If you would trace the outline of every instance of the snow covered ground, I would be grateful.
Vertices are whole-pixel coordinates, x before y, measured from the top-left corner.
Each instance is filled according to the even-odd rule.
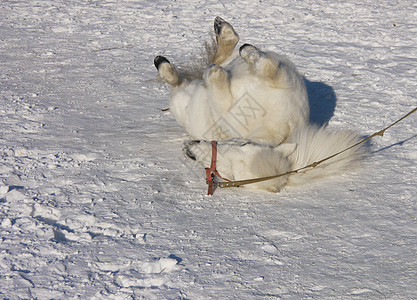
[[[182,144],[188,137],[169,113],[159,110],[168,106],[169,88],[155,80],[154,56],[164,54],[173,62],[185,62],[196,56],[211,30],[214,16],[221,16],[233,24],[242,41],[289,56],[308,80],[313,122],[327,123],[333,128],[350,128],[367,135],[374,133],[414,108],[417,103],[417,6],[414,0],[388,1],[356,0],[249,1],[211,0],[207,1],[81,0],[1,0],[0,8],[0,297],[8,299],[33,298],[130,299],[294,299],[305,298],[328,299],[417,299],[417,115],[411,116],[371,142],[371,154],[361,170],[302,188],[289,188],[278,194],[249,191],[243,188],[219,190],[212,196],[207,196],[202,167],[186,162],[181,151]]]

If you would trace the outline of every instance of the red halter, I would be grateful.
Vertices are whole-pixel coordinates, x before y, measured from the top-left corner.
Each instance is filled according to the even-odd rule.
[[[217,144],[216,140],[211,142],[212,146],[212,153],[211,164],[210,168],[205,168],[207,180],[208,188],[208,195],[213,195],[214,191],[214,181],[215,176],[217,176],[222,179],[229,182],[232,181],[222,177],[216,169],[217,151]]]

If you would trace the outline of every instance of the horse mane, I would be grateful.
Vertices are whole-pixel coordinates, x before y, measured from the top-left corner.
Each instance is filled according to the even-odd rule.
[[[200,51],[200,53],[197,58],[193,61],[188,62],[187,64],[179,65],[177,69],[179,76],[189,81],[203,79],[203,74],[207,67],[214,63],[214,57],[217,52],[218,47],[214,36],[212,34],[209,40],[204,43],[203,47]]]

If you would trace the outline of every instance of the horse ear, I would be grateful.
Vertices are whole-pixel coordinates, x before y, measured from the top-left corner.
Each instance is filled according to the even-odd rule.
[[[297,144],[295,143],[283,143],[285,144],[281,144],[275,147],[274,150],[280,152],[286,157],[287,157],[292,154],[295,150],[297,146]]]

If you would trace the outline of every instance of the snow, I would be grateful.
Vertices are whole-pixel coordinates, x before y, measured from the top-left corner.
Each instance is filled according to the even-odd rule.
[[[417,4],[413,0],[395,1],[308,1],[228,1],[152,1],[130,0],[82,1],[46,0],[42,1],[2,0],[0,9],[0,296],[10,299],[29,298],[136,299],[274,299],[278,298],[357,299],[417,299],[417,154],[416,115],[411,116],[372,141],[370,147],[371,154],[361,170],[301,188],[288,188],[278,194],[250,191],[243,188],[217,190],[214,196],[206,196],[203,168],[185,160],[180,147],[188,137],[169,112],[159,110],[168,106],[169,88],[155,80],[154,56],[164,54],[174,63],[184,63],[198,54],[211,29],[214,18],[217,14],[233,24],[243,42],[288,55],[307,79],[312,105],[312,120],[317,123],[328,123],[331,128],[351,128],[366,136],[380,130],[415,107],[417,102]]]

